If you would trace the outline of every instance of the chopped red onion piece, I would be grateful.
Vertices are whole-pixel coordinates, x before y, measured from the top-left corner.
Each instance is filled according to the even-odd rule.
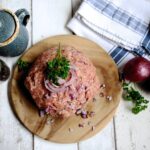
[[[44,82],[46,89],[50,91],[51,92],[56,93],[60,92],[64,92],[66,87],[70,85],[75,81],[76,77],[75,71],[72,69],[70,69],[71,76],[70,79],[63,84],[59,86],[53,84],[48,80],[44,80]]]
[[[40,117],[44,117],[45,113],[45,111],[44,110],[40,110],[39,113]]]
[[[83,128],[84,126],[84,124],[79,123],[78,126]]]
[[[80,115],[82,111],[82,109],[78,109],[76,112],[76,115]]]
[[[58,80],[58,82],[60,85],[65,83],[67,81],[59,77]]]

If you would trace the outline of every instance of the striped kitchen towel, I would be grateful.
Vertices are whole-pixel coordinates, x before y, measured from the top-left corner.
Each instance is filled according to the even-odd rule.
[[[150,18],[150,1],[146,0],[129,0],[131,1],[125,0],[84,0],[77,11],[74,16],[67,25],[68,28],[78,35],[88,38],[96,42],[102,46],[112,57],[119,66],[121,66],[127,61],[135,55],[145,56],[143,57],[149,58],[150,52],[150,32],[149,28]]]

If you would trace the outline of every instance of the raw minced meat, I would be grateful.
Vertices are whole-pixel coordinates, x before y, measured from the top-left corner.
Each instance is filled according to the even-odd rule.
[[[33,99],[40,110],[44,110],[47,113],[54,117],[64,117],[62,118],[68,117],[75,113],[77,110],[81,108],[90,100],[96,95],[100,85],[99,80],[96,74],[96,69],[88,58],[79,51],[72,47],[66,46],[61,48],[63,56],[65,56],[70,62],[70,68],[69,77],[67,77],[72,81],[68,81],[69,79],[65,79],[67,80],[59,86],[56,86],[52,84],[49,89],[48,85],[51,84],[46,79],[45,70],[47,66],[47,61],[51,61],[55,58],[58,47],[54,47],[49,49],[50,50],[45,51],[36,59],[31,68],[25,80],[25,85],[31,94]]]

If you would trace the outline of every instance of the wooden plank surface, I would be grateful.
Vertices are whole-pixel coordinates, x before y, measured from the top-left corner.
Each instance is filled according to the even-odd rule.
[[[112,122],[108,125],[107,129],[109,130],[105,130],[105,133],[103,135],[99,134],[97,136],[101,138],[100,139],[110,139],[106,142],[108,142],[108,144],[104,145],[103,142],[103,140],[100,140],[97,137],[97,140],[94,139],[96,138],[91,138],[90,141],[87,142],[90,143],[98,145],[103,145],[103,149],[101,150],[105,150],[107,146],[108,147],[112,147],[112,150],[116,149],[115,148],[114,143],[114,134],[113,122]],[[33,14],[37,13],[37,16],[40,16],[40,13],[37,8],[40,6],[40,7],[44,8],[44,11],[47,8],[49,10],[47,7],[49,6],[53,11],[50,12],[56,12],[57,15],[58,13],[57,9],[57,5],[56,4],[54,8],[53,6],[52,8],[48,5],[50,5],[48,1],[44,1],[46,2],[41,4],[36,3],[35,4],[33,0],[33,9],[34,11]],[[49,37],[49,35],[59,34],[58,30],[56,28],[54,31],[55,33],[53,34],[53,31],[51,31],[48,30],[49,33],[47,33],[47,29],[46,28],[42,29],[42,33],[37,37],[38,39],[34,41],[37,42],[40,36],[41,38],[46,37],[44,33],[48,34]],[[72,0],[72,2],[73,12],[75,12],[75,11],[80,3],[81,3],[81,0]],[[43,24],[49,28],[50,25],[51,27],[51,21],[43,21],[45,22],[39,23],[41,24],[40,26],[42,27],[42,23]],[[79,143],[78,147],[79,149],[84,150],[84,146],[88,143],[83,141],[81,145]],[[44,17],[45,19],[45,14],[47,19],[48,18],[50,20],[50,15],[46,13],[46,14],[44,12]],[[35,25],[38,27],[39,22],[38,24],[33,24],[33,28],[36,32]],[[63,6],[67,4],[66,3],[59,1],[62,4],[58,4]],[[66,19],[64,19],[63,28],[65,28],[66,20]],[[52,21],[52,28],[57,25]],[[41,145],[39,141],[38,143],[36,139],[36,145]],[[89,149],[92,149],[92,145],[90,144],[89,145]],[[63,14],[66,15],[63,17],[67,18],[67,20],[68,22],[68,18],[67,15]],[[51,18],[55,20],[57,19],[60,20],[57,18],[53,18],[53,15]],[[69,10],[71,14],[71,12],[72,10]],[[32,18],[36,19],[35,17]],[[43,6],[46,5],[46,7]],[[35,10],[34,9],[34,8],[35,6]],[[37,9],[37,12],[35,12],[36,11]],[[53,2],[55,2],[54,0]],[[33,22],[35,22],[34,20]],[[36,6],[37,5],[39,6]],[[34,34],[34,31],[33,32]],[[68,31],[67,32],[68,34]]]
[[[66,26],[67,21],[71,18],[72,12],[71,0],[65,0],[65,2],[60,0],[44,0],[44,3],[43,0],[33,0],[32,4],[33,22],[33,43],[35,43],[40,40],[48,37],[51,36],[55,35],[68,34],[70,33],[65,26]]]
[[[113,119],[103,130],[93,137],[85,141],[79,143],[79,150],[115,150],[114,134],[113,125]]]
[[[52,149],[53,150],[61,149],[67,150],[65,149],[72,150],[77,149],[77,145],[72,146],[72,145],[62,145],[47,142],[36,137],[34,138],[35,143],[32,144],[32,136],[20,123],[16,118],[12,112],[9,102],[7,94],[7,82],[2,82],[4,83],[0,83],[0,128],[1,126],[0,135],[0,150],[8,150],[12,149],[23,150],[32,150],[34,147],[34,150],[48,150]],[[149,134],[150,126],[150,118],[149,111],[150,113],[150,108],[144,112],[137,116],[132,115],[128,110],[128,105],[126,102],[122,101],[120,105],[119,109],[115,118],[116,132],[116,136],[117,150],[149,150],[150,146],[150,132]],[[36,21],[32,21],[36,23],[32,26],[37,28],[33,31],[34,35],[34,43],[50,35],[65,33],[69,33],[65,27],[66,20],[71,17],[71,13],[72,11],[70,6],[71,2],[67,0],[33,0],[33,11]],[[103,132],[92,138],[78,145],[78,149],[83,150],[89,149],[90,150],[114,150],[114,127],[112,121],[103,131]],[[11,9],[11,10],[15,11],[19,8],[26,8],[31,11],[31,0],[0,0],[0,6],[6,7]],[[0,57],[12,68],[13,64],[15,63],[17,58],[8,58]],[[72,0],[72,5],[75,5],[82,0]],[[31,21],[28,26],[29,33],[31,33]],[[45,18],[45,14],[49,19],[49,13],[51,19],[46,21]],[[60,14],[62,9],[67,14]],[[56,22],[51,22],[52,19],[57,20]],[[55,24],[58,22],[63,24]],[[46,29],[50,26],[50,30]],[[47,9],[51,7],[53,9]],[[64,17],[66,19],[60,19]],[[47,27],[45,29],[45,23]],[[76,9],[74,7],[74,12]],[[149,94],[148,97],[149,100]]]
[[[50,37],[35,45],[26,52],[21,58],[22,59],[31,62],[33,62],[41,53],[50,48],[54,45],[58,45],[59,42],[61,42],[61,45],[68,45],[80,51],[91,60],[96,68],[97,75],[101,84],[104,83],[107,87],[104,89],[99,89],[98,92],[103,92],[105,96],[104,97],[99,96],[99,94],[95,95],[96,100],[94,103],[93,101],[89,102],[86,108],[88,112],[92,111],[96,112],[93,118],[84,119],[76,115],[64,120],[60,119],[55,120],[52,126],[45,125],[47,117],[42,117],[44,118],[39,117],[38,112],[34,105],[31,103],[32,99],[25,93],[24,87],[20,81],[21,77],[17,66],[15,67],[13,75],[10,86],[10,90],[11,100],[14,109],[17,115],[21,121],[29,130],[43,138],[52,141],[59,143],[72,143],[84,140],[94,135],[98,132],[105,127],[105,126],[110,120],[114,115],[116,109],[120,101],[120,97],[122,92],[121,87],[121,83],[119,80],[118,71],[114,62],[108,54],[100,47],[96,44],[91,41],[81,37],[73,35],[66,35],[58,36]],[[92,132],[91,126],[85,125],[86,126],[82,129],[78,127],[79,123],[85,122],[86,125],[90,120],[95,128]],[[112,96],[112,101],[109,102],[106,97],[107,96]],[[68,132],[69,127],[75,131],[71,133]]]
[[[148,108],[148,109],[140,113],[141,114],[134,115],[131,111],[132,104],[123,100],[122,100],[117,114],[116,115],[115,119],[116,129],[116,136],[117,150],[149,150],[150,148],[150,114],[150,104]],[[150,100],[150,94],[146,93],[143,90],[142,94],[149,100]]]
[[[114,125],[113,119],[107,126],[107,127],[100,132],[100,133],[93,137],[88,140],[78,143],[79,150],[115,150],[116,147],[115,142]],[[73,14],[73,16],[75,12],[78,8],[82,1],[83,0],[72,0]],[[102,42],[103,45],[102,45],[105,49],[105,46]],[[97,44],[101,45],[100,43]]]
[[[71,4],[71,0],[66,0],[65,2],[61,0],[44,0],[44,3],[43,0],[33,0],[32,3],[33,23],[33,36],[32,34],[33,39],[33,43],[35,43],[49,36],[61,34],[69,34],[70,32],[65,28],[66,22],[70,17],[71,19],[72,9]],[[56,150],[61,150],[59,149],[66,150],[77,150],[77,144],[57,144],[45,141],[35,136],[34,139],[34,150],[51,150],[49,149]]]
[[[13,150],[11,149],[18,150],[32,150],[33,146],[33,139],[32,134],[23,127],[14,114],[10,105],[7,90],[7,85],[8,81],[6,82],[0,83],[0,150]],[[0,0],[0,6],[4,8],[7,8],[13,11],[14,12],[18,9],[22,8],[26,8],[30,13],[31,11],[31,1],[29,0],[22,1],[18,0]],[[13,58],[8,58],[0,57],[2,59],[8,64],[12,71],[12,67],[13,65],[16,61],[17,57]],[[30,36],[31,34],[31,21],[30,21],[27,27],[29,31]],[[30,39],[29,46],[30,46],[31,41]]]
[[[78,150],[77,145],[78,144],[60,144],[47,141],[44,140],[38,137],[35,138],[34,150]]]

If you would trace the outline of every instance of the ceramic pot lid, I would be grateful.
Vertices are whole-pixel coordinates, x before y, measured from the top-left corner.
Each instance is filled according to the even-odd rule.
[[[2,43],[9,39],[14,33],[15,31],[16,26],[14,18],[11,14],[4,10],[0,10],[0,43]]]

